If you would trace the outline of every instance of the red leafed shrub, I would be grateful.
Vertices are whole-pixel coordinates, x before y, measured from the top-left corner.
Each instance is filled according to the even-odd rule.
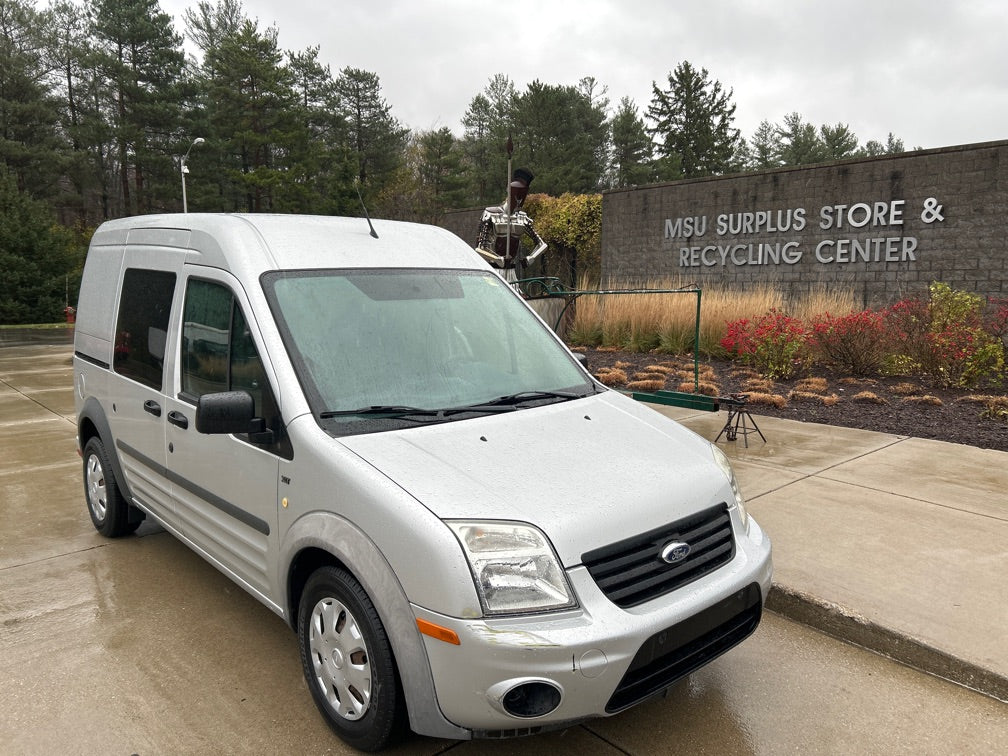
[[[1001,340],[1004,345],[1008,348],[1008,298],[990,298],[988,301],[988,316],[985,325],[986,330],[997,339]]]
[[[725,350],[751,364],[761,373],[770,379],[787,379],[808,365],[809,355],[806,343],[808,335],[804,325],[798,320],[776,310],[771,311],[753,320],[743,319],[727,323],[726,336],[719,342]]]
[[[891,372],[899,374],[918,370],[927,362],[930,349],[928,337],[931,325],[931,317],[929,301],[920,299],[903,299],[882,312],[888,349],[891,353],[888,366]],[[901,366],[907,369],[896,369]]]
[[[868,376],[878,374],[883,364],[886,356],[885,339],[886,331],[884,314],[869,309],[864,311],[836,317],[827,313],[811,325],[809,345],[814,355],[822,361],[830,363],[841,371],[857,376]]]

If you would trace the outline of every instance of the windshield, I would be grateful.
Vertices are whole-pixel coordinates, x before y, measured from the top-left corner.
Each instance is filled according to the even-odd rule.
[[[370,432],[509,410],[593,393],[596,387],[543,325],[524,306],[510,287],[492,272],[448,270],[316,270],[271,273],[264,276],[265,288],[288,350],[316,417],[334,434]]]

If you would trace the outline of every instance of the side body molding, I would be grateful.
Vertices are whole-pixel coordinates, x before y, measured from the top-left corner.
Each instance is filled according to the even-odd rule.
[[[420,635],[410,603],[389,563],[371,539],[354,524],[336,514],[314,511],[299,518],[287,531],[280,547],[278,563],[282,571],[277,584],[283,586],[286,593],[285,611],[291,627],[296,627],[299,596],[293,594],[291,577],[295,574],[298,557],[311,548],[329,553],[352,573],[370,597],[387,632],[396,660],[405,696],[411,727],[416,733],[428,736],[466,740],[471,739],[472,733],[449,722],[440,711],[425,647]]]

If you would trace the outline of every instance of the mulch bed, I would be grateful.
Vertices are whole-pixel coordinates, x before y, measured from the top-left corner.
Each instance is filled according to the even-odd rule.
[[[735,393],[749,393],[748,408],[754,416],[770,416],[971,445],[1008,452],[1008,395],[1003,387],[986,386],[975,390],[942,389],[921,376],[856,379],[819,368],[790,380],[766,381],[749,368],[728,360],[700,360],[701,393],[723,396]],[[693,392],[693,357],[575,348],[587,356],[589,370],[604,383],[615,388],[648,391],[658,388]],[[983,417],[990,400],[980,397],[997,397],[1000,417]]]

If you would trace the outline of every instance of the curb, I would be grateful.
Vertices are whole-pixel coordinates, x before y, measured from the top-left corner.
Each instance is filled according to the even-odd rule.
[[[955,657],[920,640],[884,627],[841,606],[774,582],[766,602],[766,609],[834,637],[888,657],[915,669],[950,681],[1001,701],[1008,702],[1008,677]]]

